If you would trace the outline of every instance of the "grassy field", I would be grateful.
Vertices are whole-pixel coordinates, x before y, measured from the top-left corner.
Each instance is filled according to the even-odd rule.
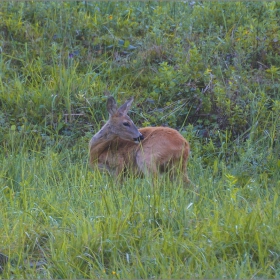
[[[280,77],[279,18],[280,4],[275,2],[241,2],[225,3],[200,1],[195,3],[151,2],[63,2],[4,2],[0,4],[0,206],[0,253],[10,259],[0,270],[0,279],[41,278],[82,278],[139,278],[254,278],[280,278],[280,198],[280,165],[279,124],[280,110],[279,81]],[[115,179],[88,166],[88,142],[107,117],[105,106],[108,91],[120,102],[133,95],[135,100],[130,116],[138,126],[165,125],[177,128],[191,144],[191,154],[188,166],[188,173],[193,185],[186,189],[180,181],[174,183],[162,175],[154,185],[149,177],[141,179],[130,175],[120,184]]]

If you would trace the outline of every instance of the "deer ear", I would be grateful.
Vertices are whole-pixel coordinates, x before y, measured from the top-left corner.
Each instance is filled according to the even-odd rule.
[[[113,115],[117,112],[117,104],[114,98],[115,97],[110,96],[107,101],[107,109],[111,117]]]
[[[120,107],[118,110],[119,113],[123,114],[127,114],[127,113],[129,110],[134,99],[132,96],[131,98],[130,98],[121,106]]]

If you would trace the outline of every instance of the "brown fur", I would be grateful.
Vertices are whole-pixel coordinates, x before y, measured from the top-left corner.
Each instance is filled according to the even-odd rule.
[[[180,173],[185,182],[189,182],[186,167],[190,149],[188,143],[180,133],[172,128],[164,127],[150,127],[140,128],[137,133],[133,123],[126,114],[119,114],[120,107],[115,113],[111,113],[108,121],[98,133],[94,136],[90,142],[90,164],[97,164],[101,168],[105,168],[117,176],[127,170],[136,174],[150,174],[157,175],[158,172],[164,172],[169,171],[173,177],[180,167]],[[131,121],[131,136],[129,140],[129,128],[121,126],[112,133],[112,125],[125,122]],[[135,144],[132,139],[139,137],[139,135],[143,135],[144,139],[139,143]],[[121,139],[125,136],[126,139]],[[127,129],[124,131],[121,129]],[[126,111],[130,108],[128,107]]]

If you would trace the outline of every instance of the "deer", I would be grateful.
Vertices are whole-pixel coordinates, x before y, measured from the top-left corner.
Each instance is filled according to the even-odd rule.
[[[190,152],[190,146],[188,142],[177,130],[167,127],[149,127],[137,128],[131,119],[127,114],[133,101],[133,97],[129,98],[125,103],[118,108],[117,104],[113,96],[107,98],[107,110],[109,114],[109,119],[95,135],[90,139],[89,146],[90,164],[92,167],[97,166],[101,170],[105,169],[111,174],[119,178],[119,175],[124,175],[126,170],[141,176],[152,175],[156,177],[159,173],[168,172],[174,177],[176,171],[182,178],[185,183],[190,183],[186,169],[188,157]]]

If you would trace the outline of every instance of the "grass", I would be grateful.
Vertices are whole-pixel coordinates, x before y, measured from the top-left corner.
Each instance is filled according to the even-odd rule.
[[[280,210],[279,205],[280,170],[279,121],[279,34],[278,18],[279,4],[275,2],[256,3],[251,2],[215,3],[205,1],[193,3],[127,2],[33,2],[1,2],[0,45],[0,242],[0,253],[8,256],[9,261],[0,272],[0,279],[37,278],[51,279],[56,278],[130,278],[260,278],[280,278],[279,249]],[[132,174],[121,183],[117,183],[114,178],[88,167],[88,142],[107,117],[105,102],[109,91],[120,103],[132,95],[135,99],[130,116],[138,126],[165,125],[179,129],[190,143],[191,155],[188,166],[188,175],[194,184],[186,189],[180,180],[174,183],[164,176],[153,182],[152,178],[136,178]]]
[[[279,277],[279,218],[279,171],[269,174],[268,170],[258,175],[258,169],[251,170],[245,181],[237,171],[245,167],[252,146],[240,156],[240,166],[227,167],[223,160],[218,160],[218,156],[212,155],[217,161],[216,166],[204,166],[202,159],[193,154],[189,164],[189,176],[200,189],[185,189],[180,182],[175,185],[164,177],[159,179],[157,186],[153,187],[149,178],[139,179],[132,177],[126,179],[123,185],[116,184],[114,179],[98,172],[89,170],[87,163],[87,152],[83,141],[78,145],[58,153],[52,148],[39,152],[20,147],[9,150],[1,161],[0,181],[1,185],[1,247],[11,260],[2,274],[3,278],[149,278],[275,278]]]

